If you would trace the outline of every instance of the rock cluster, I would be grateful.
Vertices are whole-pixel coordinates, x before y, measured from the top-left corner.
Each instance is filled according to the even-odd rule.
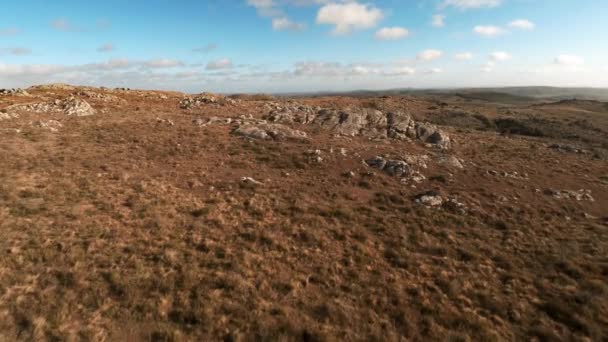
[[[38,128],[51,131],[52,132],[58,132],[60,128],[64,127],[63,126],[59,121],[55,120],[49,120],[43,121],[45,120],[39,120],[41,121],[36,121],[32,123],[32,126]]]
[[[567,199],[579,201],[588,201],[593,202],[595,201],[591,194],[591,190],[581,189],[576,191],[574,190],[564,190],[546,189],[545,194],[549,195],[557,199]]]
[[[79,98],[71,96],[63,100],[58,99],[50,102],[35,103],[25,104],[21,104],[9,107],[12,110],[21,110],[30,112],[43,113],[62,112],[67,115],[80,117],[89,116],[96,114],[95,109],[87,102]]]
[[[234,105],[237,103],[236,100],[224,96],[208,93],[203,93],[190,97],[186,97],[180,101],[180,109],[190,109],[206,105]]]
[[[73,96],[84,97],[101,101],[106,102],[126,102],[126,100],[120,98],[114,95],[102,93],[97,92],[88,90],[82,90],[73,94]]]
[[[61,106],[63,106],[63,110],[67,115],[71,115],[81,117],[94,115],[96,112],[89,103],[81,99],[72,96],[64,100]]]
[[[528,180],[528,174],[526,173],[520,173],[516,171],[511,172],[505,171],[488,170],[487,169],[486,174],[492,176],[499,176],[503,177],[508,178],[523,180]]]
[[[408,183],[412,182],[419,183],[426,179],[426,177],[412,167],[412,165],[403,160],[391,159],[387,159],[381,156],[376,156],[365,161],[365,163],[371,167],[381,170],[388,174],[388,175],[401,178],[401,183]]]
[[[261,123],[257,124],[249,123],[244,123],[236,128],[233,132],[233,134],[251,139],[268,140],[281,140],[285,139],[292,140],[303,140],[307,139],[307,133],[293,129],[287,126],[281,124]]]
[[[16,113],[2,112],[0,112],[0,121],[7,120],[15,118],[17,118],[20,116]]]
[[[442,209],[463,214],[467,213],[467,209],[466,205],[458,201],[456,197],[450,196],[446,198],[442,196],[436,191],[431,190],[414,196],[414,202],[418,204],[422,205],[428,208],[442,208]]]
[[[17,89],[12,88],[14,89],[0,89],[0,96],[31,96],[28,92],[20,88],[15,88]]]
[[[553,145],[549,145],[549,148],[560,152],[567,153],[586,154],[590,153],[589,151],[572,145],[564,144],[551,144]]]
[[[434,191],[429,191],[418,195],[414,197],[414,202],[423,205],[427,207],[439,207],[443,205],[444,201],[443,197],[438,193]]]
[[[321,109],[320,108],[300,104],[296,102],[289,102],[282,104],[275,102],[269,102],[264,105],[270,112],[263,118],[271,122],[288,123],[293,122],[305,124],[312,123],[316,115],[314,114]]]

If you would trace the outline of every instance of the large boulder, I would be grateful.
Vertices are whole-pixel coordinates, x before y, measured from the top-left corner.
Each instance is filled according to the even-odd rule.
[[[380,156],[376,156],[365,161],[369,166],[383,171],[392,176],[401,177],[409,175],[412,171],[412,170],[409,164],[402,160],[396,160],[386,159]]]
[[[388,137],[395,139],[399,139],[416,138],[416,133],[415,122],[408,113],[401,112],[391,112],[387,114],[387,124],[388,126],[387,131]]]
[[[96,112],[94,108],[87,102],[81,99],[74,97],[70,97],[63,101],[63,109],[66,115],[81,117],[94,115]]]
[[[442,148],[449,148],[451,145],[451,139],[446,133],[439,129],[434,125],[424,122],[425,123],[419,122],[416,125],[416,139],[426,143],[432,144]]]
[[[338,111],[336,110],[322,110],[318,112],[316,117],[313,121],[313,123],[333,131],[337,134],[348,136],[355,136],[362,135],[372,137],[386,137],[387,118],[383,113],[374,109],[364,108],[362,109],[350,109]]]

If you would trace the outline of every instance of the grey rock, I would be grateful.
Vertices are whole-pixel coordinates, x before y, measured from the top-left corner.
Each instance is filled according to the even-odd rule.
[[[263,123],[259,124],[245,123],[237,127],[233,132],[233,134],[253,139],[268,140],[280,140],[284,139],[293,140],[303,140],[307,139],[307,135],[305,132],[293,129],[287,126],[279,124],[273,124]]]

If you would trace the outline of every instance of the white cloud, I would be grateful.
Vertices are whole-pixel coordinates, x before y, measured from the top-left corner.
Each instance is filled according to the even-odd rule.
[[[316,20],[318,24],[325,24],[334,25],[333,33],[338,35],[347,34],[358,29],[367,29],[375,27],[384,16],[381,10],[369,4],[360,4],[353,1],[348,3],[332,3],[325,5],[319,9]]]
[[[208,53],[218,48],[218,45],[215,43],[209,43],[207,45],[195,48],[192,50],[193,52],[202,53]]]
[[[14,48],[0,48],[0,55],[4,54],[8,54],[17,56],[21,56],[30,55],[32,52],[32,50],[28,48],[16,47]]]
[[[440,58],[443,54],[443,52],[438,50],[431,49],[420,52],[417,56],[417,59],[423,61],[429,61],[434,60]]]
[[[115,46],[113,44],[109,43],[108,43],[101,46],[96,50],[99,52],[110,52],[115,50]]]
[[[230,59],[226,58],[222,58],[214,61],[209,62],[206,66],[206,70],[212,70],[231,69],[233,66],[232,62]]]
[[[500,27],[496,26],[489,26],[479,25],[474,27],[473,32],[479,35],[487,37],[493,37],[506,33],[506,32],[507,31]]]
[[[171,68],[180,66],[184,66],[184,63],[180,61],[171,59],[157,59],[155,60],[151,60],[144,63],[144,66],[151,68]]]
[[[502,0],[444,0],[441,7],[447,7],[452,6],[461,9],[469,9],[487,7],[495,7],[501,5]]]
[[[402,76],[411,75],[415,73],[416,69],[409,67],[397,67],[383,73],[383,75],[388,76]]]
[[[458,60],[469,60],[473,59],[474,56],[473,55],[471,52],[461,52],[463,53],[458,53],[454,55],[454,58]]]
[[[584,58],[580,57],[581,56],[569,55],[559,55],[559,56],[555,58],[554,62],[557,64],[567,66],[579,66],[584,64],[585,62]]]
[[[490,55],[490,59],[497,62],[504,61],[511,59],[512,57],[509,53],[502,51],[498,51],[491,54]]]
[[[296,31],[303,30],[306,26],[305,24],[294,22],[289,19],[286,17],[281,17],[279,18],[274,18],[272,21],[272,25],[273,29],[278,31],[283,30],[287,30]]]
[[[396,40],[404,38],[408,36],[410,32],[406,29],[401,27],[386,27],[377,31],[375,37],[380,40]]]
[[[510,22],[508,26],[514,28],[524,30],[532,30],[535,28],[535,24],[532,22],[526,19],[518,19],[511,22]]]
[[[435,74],[442,73],[443,71],[443,69],[439,68],[433,68],[428,70],[424,73],[429,74]]]
[[[281,10],[279,1],[271,0],[247,0],[247,4],[256,8],[257,11],[260,16],[272,18],[272,28],[276,31],[283,31],[287,30],[292,31],[298,31],[306,28],[306,24],[295,22],[288,18],[285,13]],[[280,3],[303,5],[308,5],[317,2],[315,1],[298,1],[291,0],[287,1],[283,1]]]
[[[16,28],[7,28],[3,29],[0,29],[0,36],[12,36],[16,35],[20,33],[20,30]]]
[[[481,67],[481,71],[484,72],[488,73],[494,70],[496,63],[492,61],[488,61]]]
[[[57,30],[66,32],[75,31],[77,30],[73,25],[64,18],[59,18],[52,21],[51,24],[52,27]]]
[[[445,26],[445,22],[446,16],[444,15],[433,15],[431,23],[432,26],[437,27],[441,27]]]

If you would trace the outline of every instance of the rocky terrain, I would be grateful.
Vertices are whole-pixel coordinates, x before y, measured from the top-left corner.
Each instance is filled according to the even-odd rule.
[[[596,341],[608,339],[608,103],[591,100],[548,101],[492,95],[423,94],[375,96],[276,97],[265,95],[220,95],[83,87],[55,84],[0,92],[0,341],[27,340],[161,341],[230,340],[483,341],[487,340]]]

